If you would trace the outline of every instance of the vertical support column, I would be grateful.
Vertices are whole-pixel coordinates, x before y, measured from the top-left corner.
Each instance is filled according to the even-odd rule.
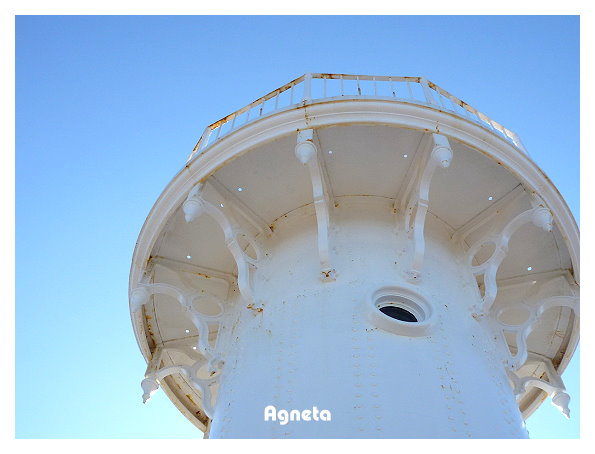
[[[438,104],[433,97],[431,88],[429,86],[427,79],[423,78],[420,78],[420,83],[424,93],[426,100],[429,104],[438,105]]]
[[[439,134],[432,134],[432,147],[429,157],[422,156],[417,161],[417,166],[413,169],[410,182],[401,203],[401,207],[406,206],[404,217],[406,232],[411,233],[413,242],[413,259],[411,268],[408,274],[408,281],[413,282],[419,281],[423,264],[425,248],[424,230],[425,220],[429,205],[429,191],[431,180],[437,167],[448,168],[453,156],[448,139],[444,136]]]
[[[314,204],[315,208],[318,228],[318,247],[321,266],[321,279],[324,281],[334,281],[336,277],[335,272],[331,264],[329,246],[329,233],[331,222],[331,214],[334,208],[334,199],[324,164],[316,146],[313,141],[314,133],[313,129],[306,129],[308,130],[299,131],[297,137],[297,144],[295,150],[295,155],[301,163],[308,166],[312,183]]]
[[[304,89],[303,102],[306,103],[310,102],[312,98],[311,94],[312,82],[312,75],[311,73],[307,73],[304,77]]]

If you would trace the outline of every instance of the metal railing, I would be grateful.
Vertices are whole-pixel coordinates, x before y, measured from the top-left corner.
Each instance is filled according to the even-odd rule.
[[[423,77],[401,77],[358,75],[315,73],[309,73],[301,76],[212,124],[207,126],[193,150],[188,160],[228,134],[255,120],[281,110],[309,104],[322,99],[346,99],[351,98],[386,99],[428,106],[455,114],[477,124],[503,138],[518,148],[523,153],[527,153],[518,135],[445,90]]]

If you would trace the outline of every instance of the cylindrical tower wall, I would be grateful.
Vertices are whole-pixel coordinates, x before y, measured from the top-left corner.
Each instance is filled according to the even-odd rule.
[[[487,320],[474,318],[471,308],[478,300],[477,286],[466,266],[462,251],[450,240],[451,230],[431,214],[427,218],[425,228],[425,263],[420,282],[411,283],[406,280],[411,258],[411,241],[396,220],[391,200],[378,197],[338,197],[333,222],[331,255],[337,272],[337,281],[322,282],[319,277],[316,222],[313,206],[309,205],[289,213],[274,225],[274,237],[269,241],[268,256],[260,264],[254,279],[255,299],[263,309],[238,307],[237,318],[226,334],[225,373],[222,378],[209,434],[210,438],[318,438],[505,438],[528,437],[504,368],[497,360],[498,341]],[[265,421],[265,407],[271,405],[278,410],[330,410],[331,421]],[[418,323],[397,321],[380,312],[376,304],[388,304],[392,296],[403,303],[419,319]]]
[[[215,140],[201,139],[192,158],[161,194],[139,236],[130,277],[131,315],[139,345],[148,363],[142,384],[144,401],[161,386],[182,412],[210,437],[332,437],[501,438],[528,437],[523,422],[546,397],[567,417],[569,398],[560,376],[578,343],[579,292],[578,229],[560,194],[519,145],[516,135],[451,96],[467,113],[441,109],[429,99],[418,101],[364,95],[304,100],[239,125],[235,117],[265,104],[274,93],[210,126]],[[320,419],[282,422],[291,409],[299,419]],[[265,421],[265,409],[277,415],[277,421]],[[448,94],[431,84],[427,90]],[[408,77],[403,83],[424,83]]]

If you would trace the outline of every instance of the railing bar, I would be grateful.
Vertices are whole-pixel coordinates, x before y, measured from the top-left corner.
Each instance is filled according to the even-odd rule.
[[[293,98],[294,88],[294,84],[291,85],[290,94],[290,105],[293,105]]]
[[[475,117],[477,118],[477,122],[480,124],[483,124],[483,122],[479,114],[479,111],[478,111],[474,109],[475,111]]]
[[[222,126],[223,125],[219,125],[217,128],[217,134],[215,139],[218,140],[221,132]]]
[[[312,75],[313,74],[310,73],[306,74],[303,83],[303,94],[302,101],[305,102],[311,102],[312,98],[311,91],[312,93]]]
[[[394,84],[393,83],[392,78],[389,77],[389,80],[392,93],[393,97],[396,97],[396,93],[394,88]]]
[[[407,82],[406,82],[409,94],[410,99],[414,99],[414,98],[410,83],[408,80]]]
[[[377,92],[377,88],[376,77],[373,77],[373,81],[374,89],[374,96],[378,96]]]
[[[446,110],[447,109],[442,99],[443,96],[442,95],[440,92],[436,92],[440,103],[442,107]]]
[[[278,108],[278,104],[280,92],[275,96],[275,110],[279,109]]]
[[[233,130],[235,125],[235,120],[236,122],[237,115],[234,115],[233,118],[231,126],[231,130]]]
[[[260,108],[259,115],[260,116],[262,116],[263,111],[264,107],[266,101],[263,101]]]
[[[357,85],[358,95],[361,96],[362,92],[361,93],[360,82],[359,76],[356,77],[357,83]]]
[[[341,96],[344,96],[344,84],[343,75],[340,76],[341,86]]]
[[[247,109],[247,114],[245,123],[247,123],[249,120],[250,115],[251,111],[251,109],[249,109],[248,111]]]
[[[323,97],[326,98],[327,96],[327,79],[325,76],[323,79]]]

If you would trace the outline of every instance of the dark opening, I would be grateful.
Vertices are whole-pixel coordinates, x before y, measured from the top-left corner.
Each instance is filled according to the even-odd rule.
[[[410,312],[403,308],[395,306],[389,306],[385,306],[380,308],[381,312],[390,317],[401,321],[410,322],[418,322],[417,318]]]

